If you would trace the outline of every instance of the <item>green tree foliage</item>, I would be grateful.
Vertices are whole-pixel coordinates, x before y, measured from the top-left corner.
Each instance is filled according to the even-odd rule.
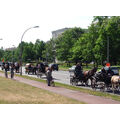
[[[35,52],[35,59],[37,60],[41,59],[39,60],[43,60],[43,59],[42,55],[44,50],[45,50],[45,42],[41,41],[38,39],[37,39],[33,48]]]
[[[120,46],[120,16],[115,16],[117,17],[114,16],[110,18],[106,27],[106,31],[109,38],[110,44],[110,48],[109,46],[110,52],[110,62],[114,63],[112,64],[117,64],[118,61],[120,61],[120,48],[119,50]]]
[[[70,61],[72,56],[72,48],[74,45],[78,40],[84,32],[85,31],[80,28],[71,28],[73,29],[69,29],[65,31],[62,35],[60,35],[56,41],[56,46],[57,52],[56,50],[57,54],[57,59],[63,61]]]
[[[45,50],[43,52],[43,56],[44,60],[46,60],[48,62],[55,62],[56,51],[55,50],[55,40],[54,39],[50,39],[50,41],[47,41],[45,45]]]
[[[1,47],[0,52],[0,60],[2,60],[3,59],[4,51]]]

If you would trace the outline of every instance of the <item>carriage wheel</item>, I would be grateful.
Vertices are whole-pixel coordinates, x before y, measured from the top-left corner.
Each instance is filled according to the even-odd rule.
[[[88,86],[89,81],[88,80],[85,82],[85,86]]]
[[[95,84],[92,80],[91,82],[91,88],[96,91],[96,82]]]
[[[73,83],[73,85],[77,86],[78,85],[78,81],[75,79]]]
[[[73,78],[70,78],[70,84],[73,85]]]
[[[105,92],[106,85],[104,84],[102,84],[102,87],[100,89],[101,92]]]

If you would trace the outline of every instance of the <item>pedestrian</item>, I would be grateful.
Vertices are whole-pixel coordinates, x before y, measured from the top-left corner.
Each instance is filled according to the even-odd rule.
[[[47,82],[48,86],[52,85],[50,84],[52,80],[52,71],[48,66],[47,72],[46,70]]]
[[[9,67],[8,66],[8,62],[6,62],[4,68],[5,66],[5,77],[8,78],[8,73],[7,72]]]
[[[12,80],[14,76],[14,72],[15,66],[13,62],[11,65],[10,74],[11,72],[11,78]]]

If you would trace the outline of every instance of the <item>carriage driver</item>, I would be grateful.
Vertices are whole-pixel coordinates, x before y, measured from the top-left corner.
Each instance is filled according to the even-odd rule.
[[[75,77],[79,78],[82,77],[82,68],[80,63],[77,63],[75,69],[74,73]]]

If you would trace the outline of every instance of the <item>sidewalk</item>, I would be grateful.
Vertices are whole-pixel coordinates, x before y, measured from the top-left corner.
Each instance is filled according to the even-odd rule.
[[[90,104],[120,104],[120,102],[118,101],[114,101],[116,100],[109,99],[102,97],[92,95],[85,93],[79,92],[81,91],[76,91],[60,87],[56,86],[57,87],[51,87],[47,86],[47,84],[40,82],[32,80],[27,79],[20,77],[15,76],[14,80],[16,80],[16,81],[24,83],[35,87],[50,91],[51,92],[53,92],[67,97],[83,102]],[[4,74],[2,73],[0,73],[0,76],[4,77]]]

